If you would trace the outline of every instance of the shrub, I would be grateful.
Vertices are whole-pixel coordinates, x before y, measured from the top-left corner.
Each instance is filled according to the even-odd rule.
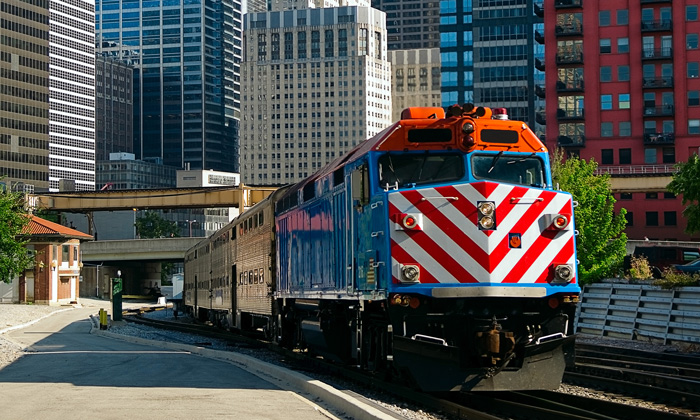
[[[652,270],[646,257],[642,255],[640,256],[632,256],[630,262],[630,267],[629,274],[631,279],[639,279],[644,280],[649,279],[653,277]]]
[[[656,281],[652,284],[659,286],[664,289],[671,289],[696,286],[700,285],[700,274],[692,274],[679,272],[668,266],[662,273],[662,279]]]

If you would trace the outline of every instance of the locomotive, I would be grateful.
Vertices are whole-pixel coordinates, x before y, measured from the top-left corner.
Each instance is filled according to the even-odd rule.
[[[505,110],[464,105],[447,108],[421,107],[404,109],[402,119],[297,184],[282,187],[185,253],[184,305],[196,316],[231,329],[257,331],[285,347],[306,349],[325,358],[400,377],[427,391],[480,391],[550,389],[558,387],[567,361],[573,353],[573,323],[580,292],[577,277],[572,195],[553,189],[547,148],[524,123],[508,120]]]

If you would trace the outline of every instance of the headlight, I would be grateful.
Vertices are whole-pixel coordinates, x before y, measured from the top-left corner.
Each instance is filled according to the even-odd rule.
[[[572,266],[567,264],[562,264],[556,266],[554,271],[555,275],[554,281],[560,283],[569,283],[573,279],[574,271]]]
[[[495,208],[494,204],[491,202],[482,202],[478,204],[478,211],[484,215],[490,215],[494,212]]]
[[[404,281],[411,282],[419,282],[420,272],[419,267],[416,265],[404,265],[401,270]]]
[[[479,219],[479,223],[482,229],[493,229],[494,225],[494,221],[492,217],[488,216],[484,216]]]
[[[480,229],[485,230],[492,230],[496,229],[495,207],[495,203],[491,201],[483,201],[481,202],[477,202],[478,217],[478,221]]]

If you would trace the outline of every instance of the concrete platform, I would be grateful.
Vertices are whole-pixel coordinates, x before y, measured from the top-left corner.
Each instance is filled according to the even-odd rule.
[[[79,309],[58,312],[31,325],[6,333],[7,338],[22,345],[32,352],[0,370],[0,379],[4,400],[16,404],[4,404],[3,418],[104,419],[165,419],[220,418],[300,420],[313,419],[396,419],[401,417],[371,403],[295,372],[240,354],[187,345],[150,340],[100,331],[96,315],[101,307],[109,310],[110,301],[82,300]]]

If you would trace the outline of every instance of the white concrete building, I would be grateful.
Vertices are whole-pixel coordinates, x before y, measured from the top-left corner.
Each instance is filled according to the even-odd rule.
[[[310,8],[246,14],[244,18],[244,49],[241,132],[241,175],[244,183],[255,185],[280,185],[300,181],[364,140],[377,134],[392,122],[391,85],[391,66],[387,58],[385,13],[370,7],[345,6],[332,8]]]
[[[50,0],[49,5],[49,56],[49,191],[68,190],[95,190],[95,72],[95,0]]]
[[[394,50],[388,52],[392,68],[392,121],[399,121],[402,110],[409,107],[427,106],[436,107],[441,107],[441,64],[439,48],[424,49]]]

